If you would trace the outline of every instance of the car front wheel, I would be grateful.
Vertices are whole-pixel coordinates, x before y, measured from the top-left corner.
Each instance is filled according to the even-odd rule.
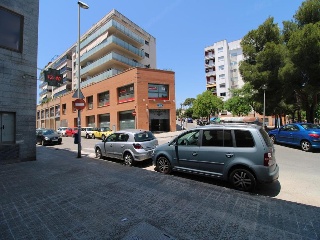
[[[90,138],[89,134],[86,134],[86,139],[89,139]]]
[[[309,141],[303,140],[301,142],[301,149],[304,151],[309,152],[310,151],[312,147]]]
[[[96,158],[101,159],[102,157],[101,149],[100,148],[96,148],[95,152],[96,156]]]
[[[231,184],[232,184],[235,189],[243,191],[253,191],[256,185],[256,180],[253,174],[249,171],[245,169],[236,169],[231,172],[229,180]]]
[[[167,174],[171,173],[172,169],[170,162],[167,157],[162,156],[157,159],[157,165],[156,163],[157,170],[161,173]]]
[[[41,143],[42,146],[46,146],[45,140],[42,140]]]
[[[92,135],[92,139],[95,139],[95,135],[93,133]]]

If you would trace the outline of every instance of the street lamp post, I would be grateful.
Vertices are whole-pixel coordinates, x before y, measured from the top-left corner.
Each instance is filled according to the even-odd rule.
[[[80,98],[80,58],[80,8],[87,9],[90,7],[86,4],[80,1],[78,1],[78,37],[77,50],[78,54],[77,61],[77,74],[78,88],[78,92],[77,96],[79,100]],[[78,153],[77,157],[80,158],[81,158],[81,111],[82,110],[78,109],[78,149]]]
[[[265,104],[266,106],[265,99],[265,90],[267,89],[267,85],[265,83],[262,87],[262,89],[264,92],[264,96],[263,111],[263,123],[262,121],[263,125],[264,130],[265,128]]]

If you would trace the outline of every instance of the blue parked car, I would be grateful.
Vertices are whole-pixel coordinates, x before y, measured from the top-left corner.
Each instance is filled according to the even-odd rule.
[[[300,146],[302,150],[307,152],[314,148],[320,149],[320,126],[315,124],[309,123],[291,123],[293,124],[288,124],[280,128],[269,131],[268,133],[271,139],[275,143],[282,143],[290,145]]]

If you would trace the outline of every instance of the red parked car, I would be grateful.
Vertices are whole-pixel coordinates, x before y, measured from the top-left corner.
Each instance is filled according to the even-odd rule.
[[[65,136],[70,137],[74,137],[74,134],[77,133],[78,133],[78,128],[68,128],[65,132]]]

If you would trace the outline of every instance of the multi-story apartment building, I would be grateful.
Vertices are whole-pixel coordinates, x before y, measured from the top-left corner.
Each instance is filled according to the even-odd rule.
[[[116,10],[113,10],[89,29],[80,39],[80,67],[81,87],[104,80],[122,72],[132,67],[156,68],[156,39]],[[76,43],[53,61],[48,64],[43,70],[50,68],[60,70],[60,73],[63,74],[63,82],[60,87],[51,87],[45,82],[39,85],[40,91],[39,95],[40,99],[40,103],[45,101],[53,97],[61,96],[71,90],[78,88],[77,83],[77,62]],[[44,81],[43,72],[40,75],[40,79]]]
[[[82,111],[81,118],[82,126],[102,127],[108,126],[114,130],[129,128],[140,128],[155,131],[176,131],[175,95],[174,72],[158,70],[156,68],[156,39],[115,10],[113,10],[90,29],[81,37],[80,52],[80,85],[87,107]],[[63,76],[63,84],[59,87],[53,88],[45,82],[40,85],[41,90],[40,95],[41,99],[37,109],[37,127],[51,128],[56,129],[61,126],[68,127],[77,127],[77,112],[74,107],[74,91],[78,88],[76,43],[54,61],[47,65],[45,69],[51,68],[58,69]]]
[[[241,88],[244,84],[241,76],[239,70],[239,62],[243,59],[242,50],[240,44],[241,40],[237,40],[229,43],[225,40],[214,43],[213,45],[209,46],[204,49],[205,53],[205,62],[206,84],[206,88],[216,95],[220,97],[225,101],[231,97],[230,93],[230,89],[237,88]]]

